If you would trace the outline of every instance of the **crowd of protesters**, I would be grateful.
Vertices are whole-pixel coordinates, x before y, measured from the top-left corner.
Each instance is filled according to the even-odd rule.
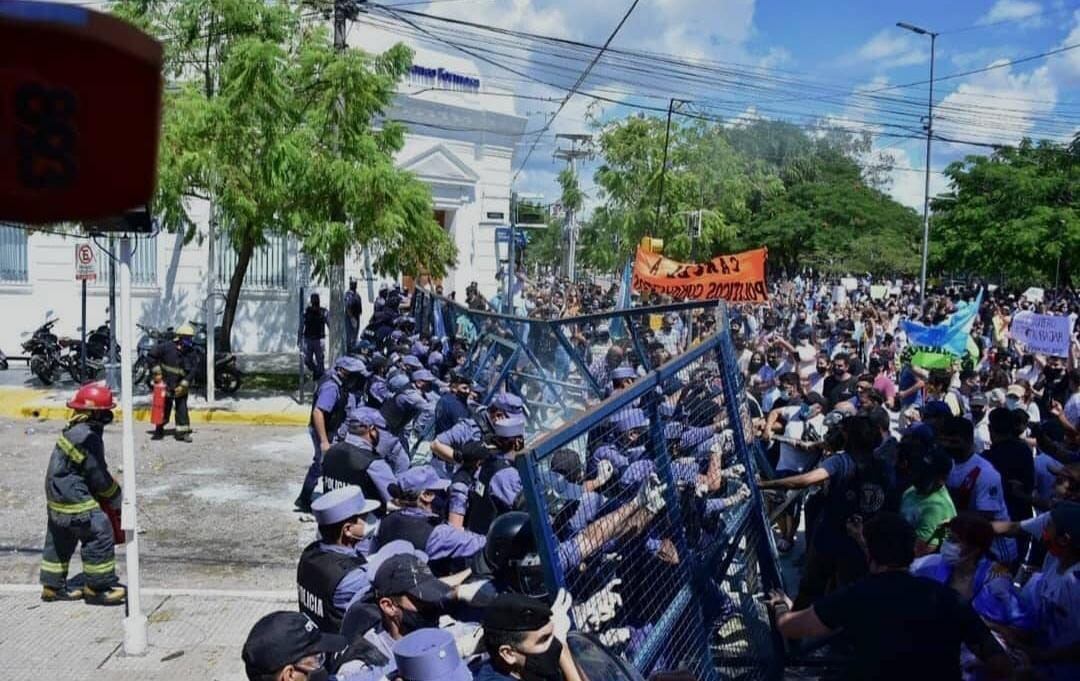
[[[972,327],[970,356],[930,370],[911,362],[903,321],[942,324],[963,302],[977,299],[973,286],[935,289],[922,309],[914,285],[800,277],[773,283],[767,305],[731,306],[729,321],[751,419],[748,424],[770,464],[758,472],[776,534],[775,547],[801,568],[796,598],[772,594],[776,625],[789,639],[834,635],[831,648],[849,656],[849,678],[1080,677],[1080,340],[1061,358],[1028,353],[1009,333],[1011,315],[1021,311],[1078,316],[1077,292],[987,292]],[[512,299],[485,300],[473,284],[455,309],[453,292],[420,324],[407,291],[383,288],[368,325],[317,386],[311,420],[312,464],[295,506],[316,516],[321,537],[304,551],[298,567],[298,601],[305,620],[280,612],[259,623],[244,650],[251,678],[280,677],[286,667],[312,678],[332,673],[338,678],[586,678],[567,646],[569,617],[624,655],[647,629],[618,615],[612,582],[595,581],[587,593],[548,594],[544,588],[514,459],[523,451],[527,424],[553,402],[552,387],[523,372],[515,395],[470,364],[469,350],[484,333],[506,336],[524,345],[563,390],[592,405],[714,334],[720,320],[708,307],[572,320],[591,313],[670,303],[671,299],[626,295],[618,285],[520,277]],[[573,500],[558,549],[560,565],[585,575],[594,554],[643,556],[677,565],[675,547],[652,525],[664,505],[663,489],[649,467],[648,413],[638,405],[618,412],[582,452],[564,450],[550,462],[553,496]],[[700,497],[704,514],[723,513],[750,497],[731,459],[731,428],[720,395],[723,370],[713,360],[656,395],[670,448],[681,456],[675,477]],[[517,317],[568,322],[556,326],[509,323],[493,314],[508,311]]]

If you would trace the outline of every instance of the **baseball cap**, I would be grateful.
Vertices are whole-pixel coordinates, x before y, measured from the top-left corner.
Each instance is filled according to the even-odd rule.
[[[283,668],[313,654],[341,652],[347,647],[348,641],[340,635],[321,632],[315,623],[306,616],[298,612],[278,611],[269,614],[260,619],[250,631],[242,649],[242,656],[248,678],[253,680],[265,676],[277,674]]]
[[[521,594],[509,593],[499,594],[487,608],[484,615],[483,624],[485,629],[514,632],[526,632],[539,630],[551,621],[552,613],[549,607],[539,600]]]
[[[431,465],[423,465],[408,469],[397,476],[396,481],[399,487],[406,493],[418,493],[429,490],[446,490],[450,485],[450,481],[440,477]]]
[[[969,402],[971,406],[980,406],[985,407],[988,403],[987,397],[984,393],[976,392],[969,398]]]
[[[1010,396],[1017,397],[1018,399],[1022,399],[1026,396],[1026,391],[1023,386],[1017,384],[1009,385],[1006,391],[1006,396]]]
[[[452,590],[448,585],[436,578],[426,563],[413,554],[405,553],[388,557],[376,571],[373,582],[374,591],[380,597],[402,595],[408,595],[428,604],[440,604],[448,597]]]

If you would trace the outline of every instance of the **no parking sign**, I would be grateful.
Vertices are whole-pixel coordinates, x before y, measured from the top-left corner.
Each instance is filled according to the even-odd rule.
[[[86,242],[82,244],[77,244],[75,248],[75,277],[76,281],[95,281],[97,273],[95,254],[92,246]]]

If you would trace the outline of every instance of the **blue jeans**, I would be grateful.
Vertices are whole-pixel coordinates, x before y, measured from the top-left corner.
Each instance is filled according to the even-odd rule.
[[[313,338],[309,338],[304,340],[304,351],[303,355],[305,364],[312,373],[315,380],[320,379],[325,372],[325,347],[323,339]]]

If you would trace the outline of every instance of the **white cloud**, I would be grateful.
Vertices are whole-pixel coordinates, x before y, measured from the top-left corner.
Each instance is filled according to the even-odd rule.
[[[1016,73],[1010,66],[977,74],[958,85],[955,90],[938,103],[935,109],[935,131],[942,136],[984,143],[1012,144],[1027,136],[1043,137],[1048,125],[1058,97],[1058,88],[1050,74],[1050,66],[1044,65],[1025,73]]]
[[[1041,16],[1043,9],[1040,3],[1027,0],[997,0],[990,10],[978,20],[978,24],[983,25],[1001,22],[1018,22],[1021,27],[1036,27],[1042,24]]]
[[[925,63],[928,58],[928,46],[911,34],[896,28],[890,28],[880,31],[859,47],[846,61],[858,63],[872,62],[872,66],[883,68],[892,68]]]
[[[909,145],[919,149],[913,152],[903,147],[888,148],[878,152],[891,159],[894,168],[890,175],[888,192],[897,202],[921,212],[923,207],[925,180],[925,174],[921,171],[925,163],[925,147],[916,142]],[[932,171],[930,179],[930,197],[948,190],[948,180],[943,174]],[[934,169],[940,165],[935,163]]]
[[[1050,61],[1052,75],[1057,82],[1064,86],[1073,86],[1080,85],[1080,49],[1074,49],[1053,57]],[[1057,48],[1069,45],[1080,44],[1080,9],[1072,15],[1072,30]]]

